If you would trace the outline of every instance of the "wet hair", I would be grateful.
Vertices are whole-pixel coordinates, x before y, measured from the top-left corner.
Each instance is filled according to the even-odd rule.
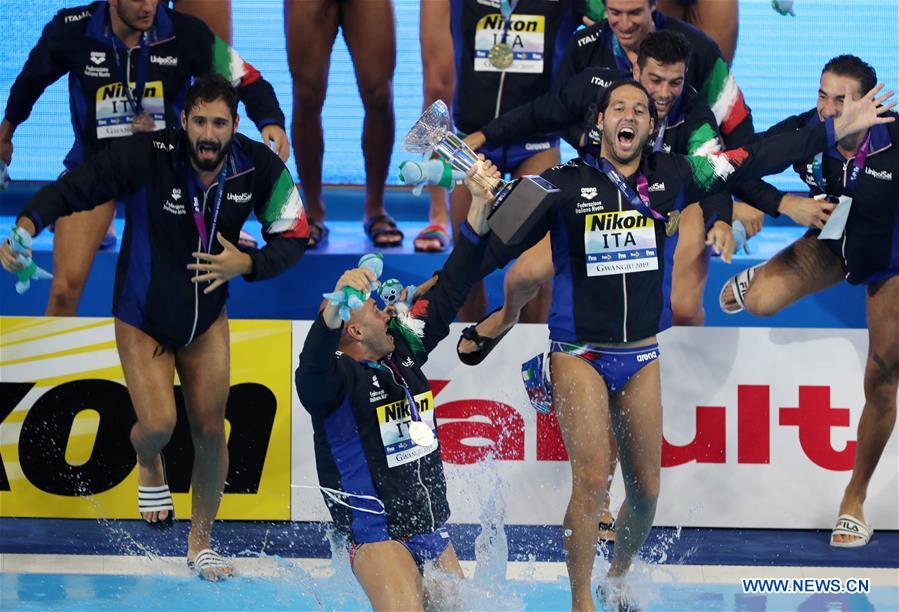
[[[636,88],[643,92],[646,96],[648,104],[648,109],[651,119],[657,120],[657,114],[655,106],[649,93],[643,85],[637,81],[632,79],[622,79],[612,84],[601,93],[598,99],[596,107],[596,114],[597,118],[600,113],[604,114],[611,100],[612,93],[618,89],[625,86],[631,86]]]
[[[649,33],[640,45],[637,62],[641,69],[645,67],[647,58],[651,58],[662,64],[688,63],[691,52],[691,48],[686,38],[678,32],[666,30]]]
[[[615,82],[605,89],[600,91],[597,101],[590,104],[585,113],[584,124],[587,131],[591,130],[597,126],[599,113],[604,113],[607,108],[610,101],[612,92],[621,87],[627,85],[631,85],[643,91],[649,101],[648,107],[651,119],[657,122],[657,110],[651,100],[649,93],[643,85],[637,81],[632,79],[623,79]]]
[[[877,85],[877,77],[876,72],[873,67],[856,56],[847,54],[843,54],[835,57],[828,61],[822,70],[822,74],[828,72],[839,76],[848,77],[854,79],[859,83],[861,94],[865,95]]]
[[[237,119],[237,106],[239,97],[235,88],[221,75],[214,74],[196,78],[187,91],[184,106],[185,115],[189,115],[201,103],[210,103],[217,100],[223,100],[228,107],[233,120]]]

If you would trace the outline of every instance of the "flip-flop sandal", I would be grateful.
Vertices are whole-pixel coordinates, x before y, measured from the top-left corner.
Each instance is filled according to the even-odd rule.
[[[835,526],[832,531],[830,541],[830,546],[842,548],[855,548],[867,545],[874,533],[873,528],[869,525],[864,523],[852,515],[846,514],[841,514],[837,519]],[[833,539],[837,535],[842,535],[852,537],[856,539],[844,542],[838,542]]]
[[[719,294],[719,305],[722,311],[727,314],[737,314],[745,309],[744,299],[754,276],[757,270],[762,264],[760,264],[742,271],[724,283]],[[729,289],[735,303],[730,303],[726,296],[728,288]]]
[[[599,521],[598,528],[600,533],[597,538],[599,543],[614,543],[616,538],[616,531],[614,519],[612,522]]]
[[[459,342],[457,344],[457,355],[462,363],[472,366],[480,364],[489,354],[493,349],[514,326],[510,327],[494,338],[481,336],[477,331],[477,326],[484,322],[484,321],[502,308],[498,308],[489,313],[476,324],[465,328],[462,332]],[[461,352],[460,348],[462,340],[468,340],[474,342],[477,346],[476,350],[472,352],[466,353]]]
[[[174,512],[173,499],[167,482],[167,478],[165,474],[165,461],[161,456],[164,480],[164,484],[159,486],[148,486],[138,485],[138,507],[139,513],[168,511],[167,518],[161,521],[152,522],[144,520],[147,525],[153,528],[160,529],[164,529],[171,528],[174,524]]]
[[[450,240],[449,235],[445,227],[439,224],[432,224],[423,229],[414,239],[414,249],[416,252],[439,253],[444,252],[449,244]],[[417,243],[421,240],[434,240],[440,243],[438,248],[419,248]]]
[[[199,577],[204,580],[215,582],[227,579],[234,575],[233,566],[228,562],[218,553],[211,549],[204,549],[198,553],[194,560],[187,559],[187,565],[188,569]],[[227,572],[223,574],[216,574],[214,571],[221,568],[228,568]]]
[[[404,237],[403,231],[399,230],[394,219],[386,214],[379,214],[367,220],[363,225],[366,234],[375,247],[382,248],[396,247],[401,245]],[[391,241],[378,242],[378,238],[386,234],[399,237]],[[376,225],[381,225],[381,228],[375,228]]]
[[[330,231],[329,229],[322,220],[312,220],[308,220],[309,241],[306,248],[310,250],[318,248],[327,244],[328,242]],[[312,240],[315,240],[314,244],[311,244]]]

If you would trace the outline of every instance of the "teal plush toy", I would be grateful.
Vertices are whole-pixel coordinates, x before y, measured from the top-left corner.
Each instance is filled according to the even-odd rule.
[[[394,306],[401,303],[410,308],[417,287],[415,285],[403,286],[401,282],[397,279],[390,279],[383,282],[377,292],[386,306]],[[401,299],[404,288],[406,291],[405,299]]]
[[[25,267],[16,272],[17,280],[15,287],[18,294],[24,294],[29,288],[32,280],[39,280],[52,279],[52,274],[37,266],[29,255],[32,245],[32,237],[24,230],[17,226],[11,228],[10,235],[8,240],[13,253],[17,254],[17,260]]]
[[[332,304],[338,306],[339,317],[344,321],[349,321],[351,310],[361,307],[369,297],[372,291],[378,288],[378,282],[372,281],[370,291],[362,292],[347,286],[338,291],[322,294]],[[383,272],[383,256],[379,253],[363,255],[360,259],[357,267],[370,269],[378,279]]]

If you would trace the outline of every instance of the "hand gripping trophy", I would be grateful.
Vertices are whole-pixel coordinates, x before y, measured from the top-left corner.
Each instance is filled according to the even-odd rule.
[[[522,240],[540,217],[549,203],[548,195],[560,191],[553,185],[537,175],[528,175],[508,182],[498,178],[490,178],[475,174],[474,180],[494,195],[493,208],[488,218],[488,224],[493,232],[505,244],[516,244]],[[443,158],[457,171],[465,173],[478,162],[478,157],[454,132],[451,126],[448,109],[443,101],[437,100],[425,111],[409,131],[404,140],[404,150],[414,153],[420,153],[427,156],[435,152]]]

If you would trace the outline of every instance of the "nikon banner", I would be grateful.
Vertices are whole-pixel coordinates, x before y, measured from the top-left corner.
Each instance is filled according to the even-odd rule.
[[[138,518],[136,459],[129,437],[135,418],[116,350],[112,318],[0,317],[0,517]],[[219,518],[281,520],[290,518],[290,463],[291,323],[286,321],[231,321],[231,388],[225,416],[230,465]],[[175,379],[178,423],[164,454],[169,484],[173,493],[176,516],[187,518],[191,511],[190,480],[193,452],[183,399]]]

